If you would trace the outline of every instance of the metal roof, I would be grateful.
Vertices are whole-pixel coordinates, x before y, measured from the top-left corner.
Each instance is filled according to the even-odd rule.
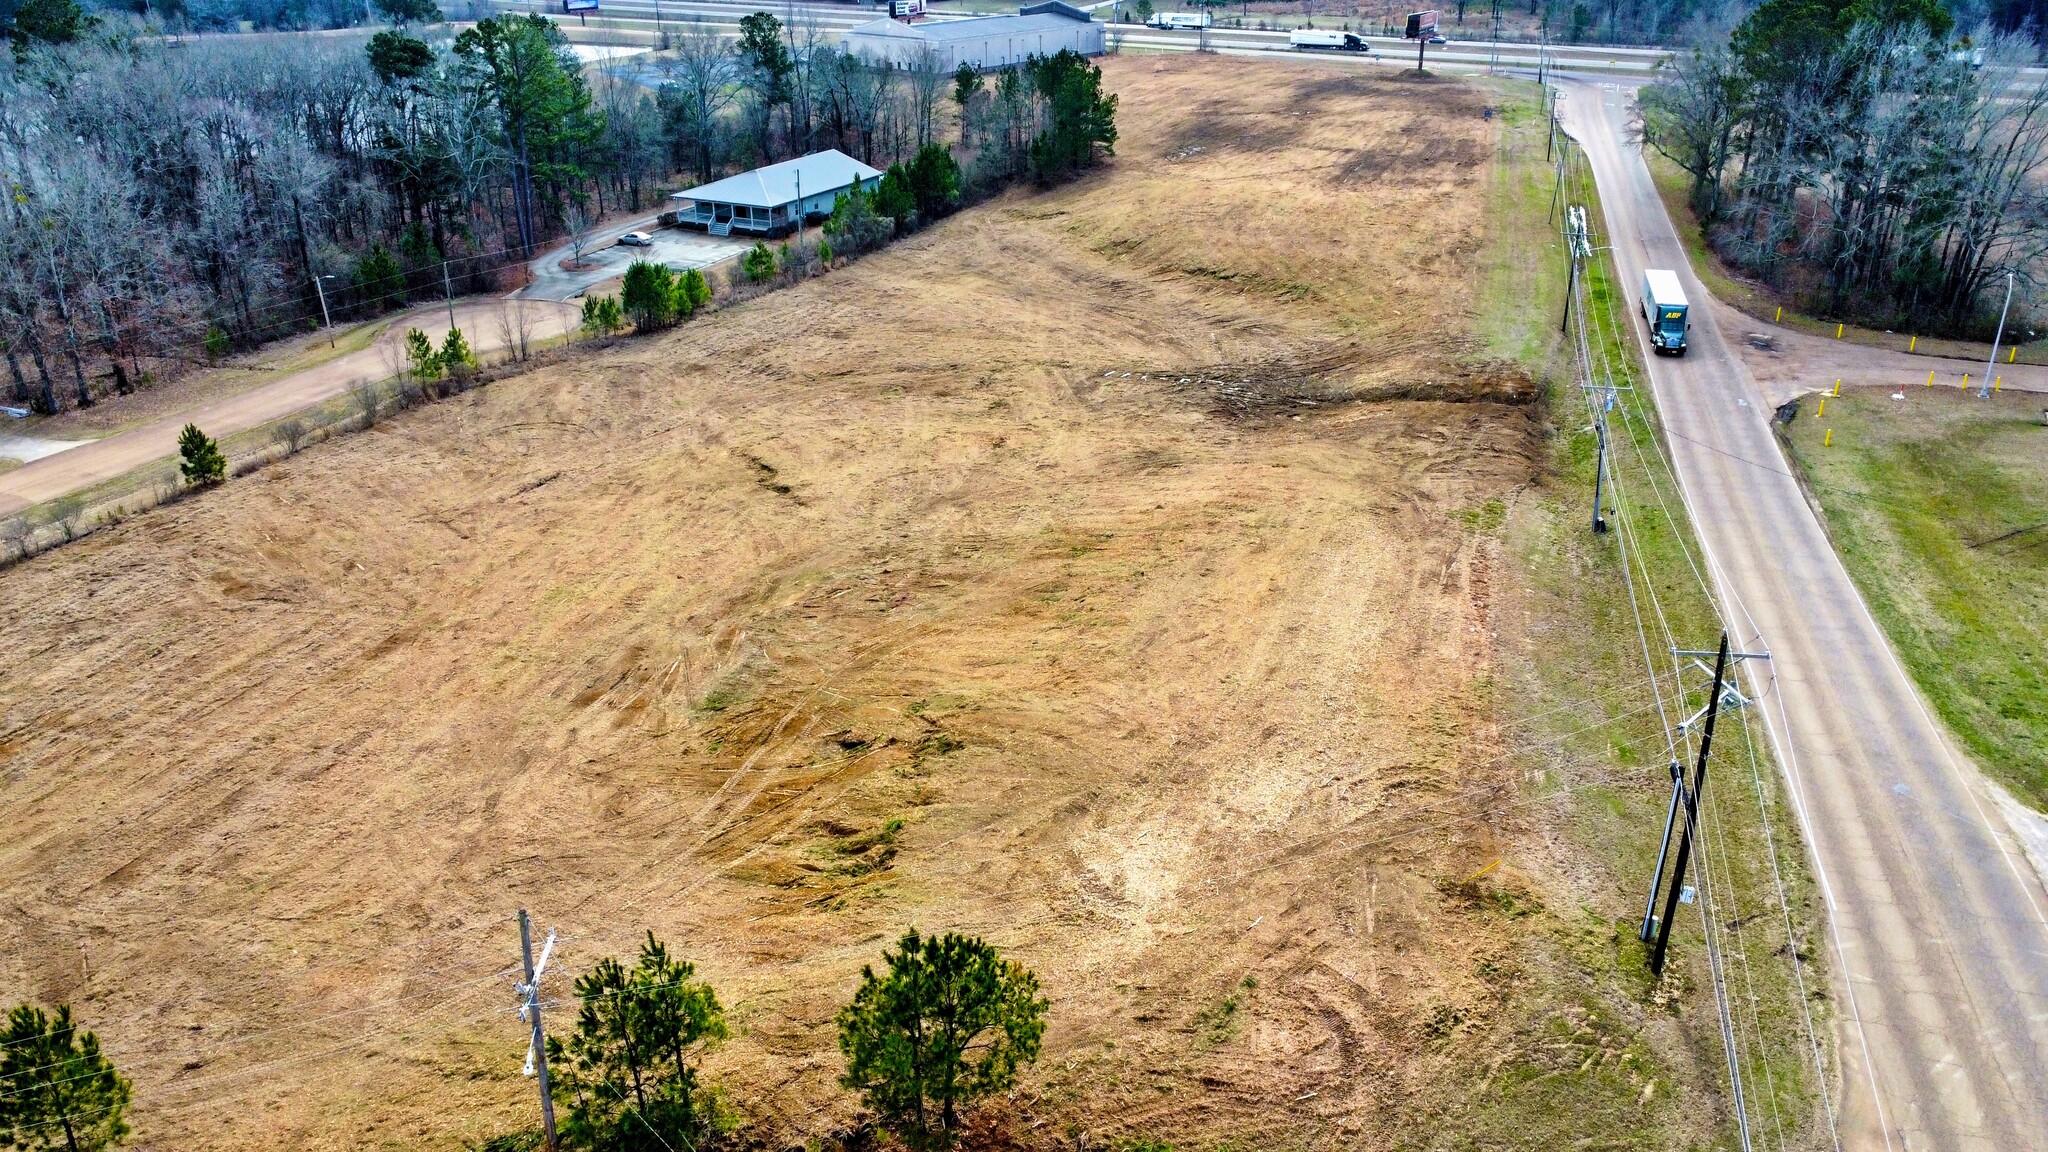
[[[796,202],[799,175],[806,198],[848,187],[855,183],[881,177],[881,172],[837,150],[831,149],[767,166],[673,194],[670,199],[713,202],[769,208]]]
[[[908,24],[887,18],[855,26],[847,31],[846,36],[866,34],[900,38],[922,39],[928,42],[949,42],[1028,33],[1072,30],[1075,23],[1074,18],[1050,13],[1035,13],[1028,15],[989,17]]]

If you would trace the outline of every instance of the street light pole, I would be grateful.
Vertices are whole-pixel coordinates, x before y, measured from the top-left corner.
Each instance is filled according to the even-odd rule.
[[[2002,335],[2009,311],[2014,288],[2014,272],[2008,271],[2008,287],[1997,330],[1980,391],[1980,399],[1991,396],[1991,391],[1996,358],[2002,339]]]
[[[323,323],[330,335],[330,348],[334,347],[335,343],[331,321],[324,295],[324,289],[321,282],[328,276],[314,275],[313,280],[321,307],[323,318]]]

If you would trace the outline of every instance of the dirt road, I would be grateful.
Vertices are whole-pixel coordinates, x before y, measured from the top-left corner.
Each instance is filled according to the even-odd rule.
[[[1830,389],[1838,379],[1846,386],[1881,385],[1907,391],[1909,396],[1929,387],[1955,390],[1966,382],[1973,391],[1983,384],[1985,361],[1918,355],[1816,336],[1760,322],[1715,301],[1718,326],[1740,356],[1767,403],[1774,405],[1799,394]],[[1992,376],[2002,389],[2048,393],[2048,365],[1997,363]],[[1758,348],[1747,339],[1753,332],[1767,335],[1769,348]]]
[[[1842,1146],[1855,1149],[2048,1149],[2040,1118],[2048,1113],[2048,932],[2041,879],[2024,858],[1975,768],[1956,753],[1902,670],[1798,489],[1766,424],[1767,397],[1735,351],[1721,315],[1709,308],[1696,319],[1691,351],[1684,359],[1650,358],[1653,384],[1677,468],[1724,607],[1743,647],[1766,646],[1773,659],[1747,666],[1767,710],[1778,753],[1797,795],[1834,924],[1844,1068]],[[1624,146],[1622,95],[1593,83],[1568,83],[1563,112],[1593,164],[1624,284],[1637,284],[1644,266],[1677,268],[1689,295],[1706,300],[1639,156]]]
[[[393,322],[389,331],[369,347],[255,389],[166,416],[134,428],[25,463],[22,467],[0,473],[0,517],[85,489],[175,453],[180,429],[191,422],[216,439],[288,416],[343,393],[359,383],[389,379],[403,362],[400,349],[408,327],[423,327],[438,340],[447,327],[447,312],[436,307],[417,310],[414,323]],[[527,308],[530,340],[550,339],[572,329],[581,315],[573,306],[535,301],[516,304],[475,303],[456,306],[455,321],[480,356],[506,348],[507,338],[499,329],[507,309]]]

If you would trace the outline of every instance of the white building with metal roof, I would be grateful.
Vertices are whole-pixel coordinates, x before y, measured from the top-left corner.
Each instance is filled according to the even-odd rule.
[[[819,152],[764,167],[672,194],[677,224],[724,236],[737,232],[774,236],[794,227],[800,210],[807,220],[829,215],[839,194],[856,185],[869,189],[879,182],[883,173],[835,149]]]
[[[843,49],[872,62],[912,68],[927,60],[940,71],[953,72],[963,63],[985,71],[1019,65],[1032,56],[1051,56],[1066,48],[1087,57],[1103,54],[1105,25],[1095,21],[1084,11],[1056,0],[1025,6],[1018,15],[909,23],[886,18],[855,26],[844,33]]]

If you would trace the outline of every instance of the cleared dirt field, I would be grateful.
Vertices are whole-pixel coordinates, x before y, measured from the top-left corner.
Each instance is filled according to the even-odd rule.
[[[511,991],[517,906],[564,933],[558,972],[629,950],[648,927],[697,962],[732,1007],[736,1035],[708,1063],[763,1143],[793,1147],[854,1120],[829,1019],[868,962],[905,927],[980,932],[1037,970],[1053,1005],[1045,1058],[996,1121],[1028,1145],[1153,1135],[1184,1146],[1380,1147],[1438,1142],[1449,1092],[1509,1060],[1496,1028],[1531,982],[1526,935],[1549,881],[1497,860],[1524,829],[1497,707],[1499,545],[1476,528],[1540,470],[1542,431],[1529,380],[1467,340],[1494,140],[1481,92],[1452,83],[1222,60],[1108,60],[1123,135],[1114,165],[1077,186],[986,205],[822,280],[400,417],[0,574],[0,999],[72,1000],[137,1084],[136,1142],[147,1149],[448,1148],[536,1122]],[[1622,1054],[1568,1018],[1538,1029],[1579,1071]],[[1515,857],[1582,867],[1563,840]]]

